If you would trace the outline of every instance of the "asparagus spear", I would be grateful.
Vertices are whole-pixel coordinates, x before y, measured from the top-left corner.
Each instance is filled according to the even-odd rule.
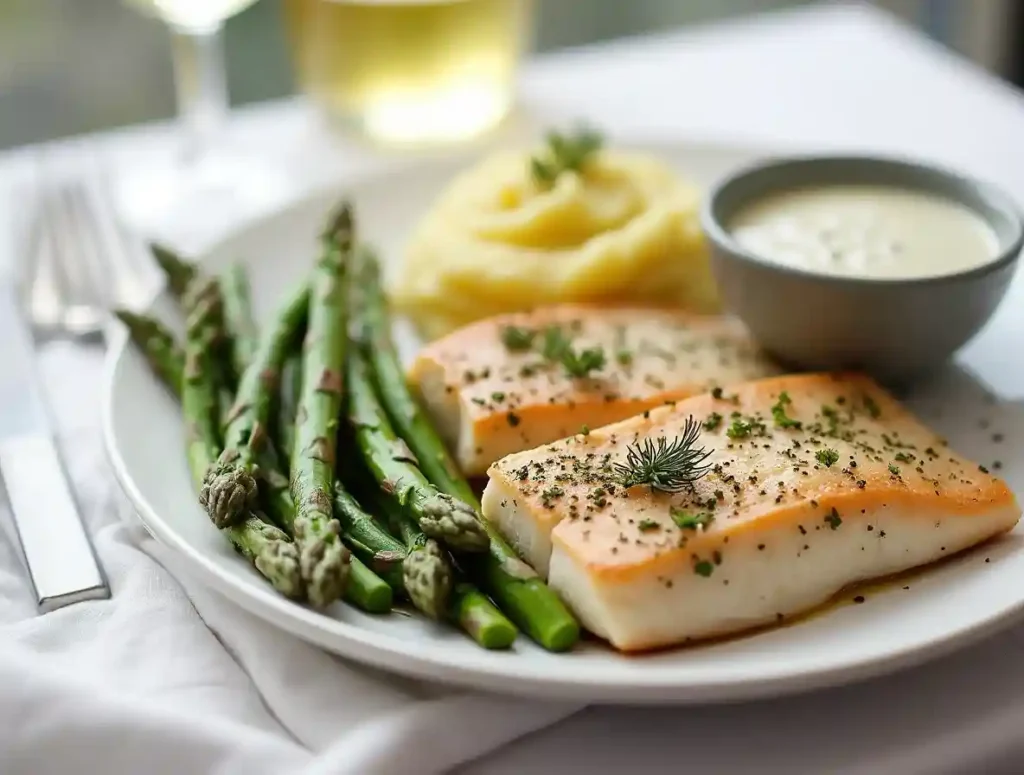
[[[180,257],[176,252],[165,246],[152,242],[149,247],[158,265],[165,276],[169,292],[180,301],[184,297],[189,285],[198,275],[198,269],[194,264]]]
[[[115,313],[135,328],[130,328],[133,338],[157,374],[178,397],[182,397],[183,381],[180,377],[184,370],[184,354],[167,331],[153,319],[119,310]],[[291,579],[285,571],[278,571],[269,564],[280,554],[276,543],[289,537],[263,519],[248,516],[238,525],[225,528],[224,532],[239,550],[270,578],[271,573],[282,580],[278,588],[290,597],[301,597],[301,581]],[[345,589],[345,599],[371,613],[382,613],[392,609],[392,587],[361,562],[353,559],[349,581]],[[279,491],[264,499],[286,509],[284,513],[279,512],[274,521],[290,525],[294,517],[294,510],[288,490],[288,481],[278,469],[273,446],[267,445],[260,456],[259,482]],[[205,425],[194,434],[205,441],[189,447],[189,459],[196,489],[200,490],[205,473],[215,462],[218,448],[205,440],[216,440],[216,427]],[[192,413],[198,417],[209,418],[208,395],[200,390],[186,394],[197,410]],[[296,575],[298,571],[298,555],[293,544],[284,553],[290,558],[294,555]],[[283,585],[292,581],[296,584],[294,593],[286,590]],[[154,331],[158,336],[136,336],[135,332]],[[398,588],[401,588],[401,565],[397,567]],[[385,533],[388,539],[404,552],[404,547]]]
[[[171,333],[161,324],[153,318],[119,309],[114,313],[126,325],[130,337],[143,354],[153,371],[178,398],[180,396],[184,367],[184,355]]]
[[[453,549],[469,552],[485,552],[488,546],[488,536],[472,508],[460,500],[440,492],[424,477],[411,450],[395,433],[375,393],[367,361],[359,346],[348,357],[349,417],[358,446],[368,467],[381,488],[394,498],[429,537],[441,540]]]
[[[451,579],[453,584],[445,611],[445,618],[455,623],[480,645],[488,649],[504,649],[511,645],[517,634],[516,628],[493,604],[490,600],[462,575],[455,567]],[[411,546],[430,541],[408,517],[394,500],[379,493],[371,498],[375,508],[387,519],[389,526]]]
[[[389,317],[376,260],[365,251],[361,251],[353,286],[361,291],[360,303],[353,306],[353,315],[359,315],[367,345],[365,350],[373,369],[381,400],[400,437],[410,446],[428,480],[442,491],[469,504],[479,513],[480,505],[475,494],[408,388],[401,365],[391,338]],[[532,638],[547,649],[559,651],[571,648],[579,638],[579,625],[558,597],[517,555],[491,523],[481,520],[491,542],[487,555],[467,556],[459,559],[472,578],[491,595],[505,613]]]
[[[404,592],[403,563],[409,553],[406,546],[381,527],[373,517],[365,512],[357,501],[344,487],[340,481],[336,481],[334,487],[334,514],[341,525],[343,538],[357,556],[382,578],[396,591]]]
[[[232,524],[253,507],[257,493],[256,469],[261,455],[266,454],[270,444],[267,431],[271,405],[281,366],[287,354],[294,344],[305,317],[308,305],[308,290],[303,285],[282,309],[275,323],[261,340],[255,356],[244,373],[228,418],[224,448],[215,467],[210,469],[200,492],[200,499],[214,523],[221,527]],[[287,496],[287,489],[282,487],[279,478],[267,473],[269,507],[275,519],[284,519],[292,504],[279,501],[282,495]],[[276,461],[272,461],[271,472],[276,468]]]
[[[453,584],[454,571],[447,555],[435,541],[428,538],[416,524],[393,502],[378,494],[371,497],[377,509],[385,518],[392,533],[401,539],[398,545],[405,555],[401,568],[401,581],[402,587],[415,607],[430,618],[440,619],[446,611]],[[362,512],[362,520],[355,518],[353,522],[362,521],[364,527],[371,526],[378,531],[383,532],[372,517]],[[351,511],[350,504],[341,501],[338,505],[352,517],[357,517]],[[362,537],[371,541],[377,538],[367,531]]]
[[[352,221],[350,207],[345,202],[332,217],[323,238],[323,252],[312,274],[308,321],[302,365],[302,384],[293,446],[290,457],[291,489],[296,508],[294,532],[302,558],[301,568],[310,599],[316,605],[325,606],[340,596],[345,584],[349,553],[340,539],[340,524],[333,518],[332,495],[336,450],[337,422],[342,396],[342,371],[346,350],[345,314],[347,285],[344,281],[352,249]]]
[[[278,405],[275,414],[275,426],[274,439],[280,454],[285,457],[289,456],[294,445],[294,433],[298,404],[298,400],[301,389],[302,368],[301,359],[298,355],[290,355],[286,360],[282,368],[280,386],[277,398]]]
[[[250,288],[247,273],[240,264],[235,263],[231,265],[221,278],[221,284],[223,293],[225,322],[231,337],[231,351],[233,367],[237,374],[242,375],[255,356],[258,345],[257,327],[252,313]]]
[[[217,400],[214,386],[208,377],[209,333],[207,312],[198,307],[190,318],[184,355],[183,379],[178,383],[187,427],[187,452],[190,471],[196,488],[200,486],[208,469],[215,461],[219,451],[217,411]],[[249,513],[241,522],[222,531],[240,553],[252,562],[256,568],[280,593],[297,599],[303,595],[298,552],[285,533]]]

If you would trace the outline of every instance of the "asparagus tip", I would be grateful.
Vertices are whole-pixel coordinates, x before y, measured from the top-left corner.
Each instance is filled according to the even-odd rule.
[[[238,523],[256,504],[258,489],[256,481],[248,472],[235,468],[225,468],[213,467],[206,475],[200,488],[199,501],[217,527],[222,528]]]
[[[427,540],[423,546],[409,553],[403,563],[403,583],[413,605],[424,614],[436,620],[441,618],[445,610],[452,587],[452,570],[440,546],[434,540]]]
[[[293,543],[281,540],[276,540],[268,543],[254,559],[254,563],[257,568],[281,594],[293,599],[301,598],[303,592],[298,551]]]
[[[490,540],[475,511],[467,504],[444,493],[436,493],[428,502],[423,505],[421,527],[430,537],[438,539],[455,549],[470,552],[480,552],[488,550]]]
[[[344,591],[349,569],[350,553],[338,536],[340,529],[335,529],[319,539],[309,542],[304,542],[300,557],[300,568],[302,577],[306,584],[308,600],[316,607],[325,607],[340,598]],[[337,520],[332,520],[333,526],[337,527]]]

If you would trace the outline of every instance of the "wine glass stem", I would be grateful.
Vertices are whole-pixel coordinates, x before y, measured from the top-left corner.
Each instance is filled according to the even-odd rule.
[[[172,29],[172,51],[179,116],[183,129],[184,139],[183,154],[185,163],[196,163],[209,148],[214,139],[224,126],[229,108],[221,30],[221,25],[203,29]]]

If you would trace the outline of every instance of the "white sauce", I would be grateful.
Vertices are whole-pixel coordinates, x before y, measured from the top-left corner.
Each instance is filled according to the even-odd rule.
[[[741,209],[730,224],[730,232],[743,247],[762,258],[791,267],[835,275],[874,278],[915,278],[944,275],[966,270],[995,259],[999,242],[992,228],[974,211],[949,199],[919,191],[886,186],[830,185],[789,190],[768,196]]]

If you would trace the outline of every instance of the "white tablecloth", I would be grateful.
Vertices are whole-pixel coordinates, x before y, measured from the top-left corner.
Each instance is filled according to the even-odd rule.
[[[174,572],[174,559],[144,535],[109,477],[97,434],[98,354],[57,345],[43,359],[66,454],[115,591],[115,598],[35,618],[8,525],[0,538],[0,773],[235,773],[432,772],[481,755],[461,771],[474,773],[573,772],[831,773],[835,774],[1024,772],[1024,676],[1019,629],[920,669],[853,687],[780,700],[716,708],[587,709],[555,724],[575,708],[447,692],[381,676],[341,662],[269,629]],[[844,147],[919,154],[959,166],[1005,185],[1024,202],[1024,103],[1016,93],[865,8],[839,6],[558,54],[531,64],[523,77],[524,119],[509,131],[584,116],[619,136],[665,136],[740,140],[805,148]],[[237,146],[271,148],[299,191],[396,161],[321,133],[301,100],[244,111],[232,129]],[[992,369],[1019,340],[1022,290],[1018,282],[996,320],[964,353],[1007,396],[1022,395],[1021,363]],[[117,167],[167,149],[170,136],[166,127],[144,127],[62,146],[69,156],[98,150]],[[166,234],[184,247],[199,247],[227,224],[197,225],[187,233]],[[0,182],[12,180],[27,168],[29,154],[16,152],[0,159]]]

